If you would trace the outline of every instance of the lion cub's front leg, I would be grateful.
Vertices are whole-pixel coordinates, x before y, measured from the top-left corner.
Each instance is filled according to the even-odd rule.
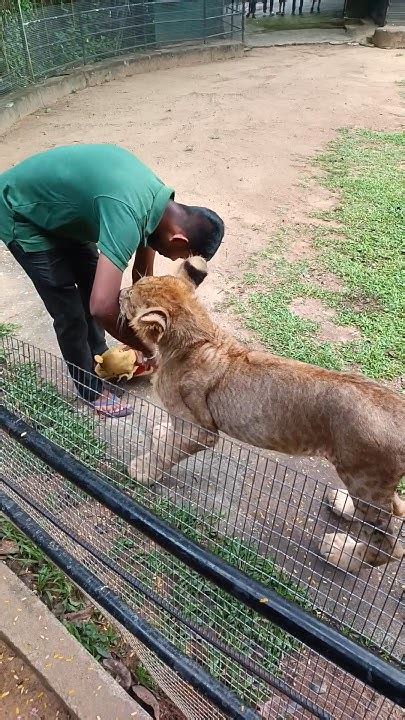
[[[169,474],[172,468],[186,458],[208,448],[214,447],[218,439],[218,434],[197,426],[178,418],[171,418],[154,426],[151,452],[147,452],[133,460],[128,469],[130,477],[143,484],[149,484],[159,481],[163,474]]]

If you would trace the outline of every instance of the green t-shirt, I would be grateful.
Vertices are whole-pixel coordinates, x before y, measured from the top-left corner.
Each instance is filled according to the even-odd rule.
[[[146,244],[148,237],[156,228],[170,199],[174,197],[174,191],[162,183],[145,165],[129,152],[115,145],[75,145],[57,148],[35,155],[0,175],[0,237],[7,245],[16,240],[26,252],[50,249],[58,243],[97,242],[99,249],[115,266],[124,271],[132,255],[140,244]]]

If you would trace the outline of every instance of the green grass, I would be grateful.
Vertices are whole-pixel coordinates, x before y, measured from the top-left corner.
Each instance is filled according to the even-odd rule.
[[[339,208],[322,214],[322,219],[338,225],[338,230],[314,225],[312,232],[312,243],[317,252],[316,260],[290,263],[282,258],[282,250],[292,238],[308,233],[308,227],[293,227],[270,243],[264,252],[254,258],[246,278],[243,296],[233,301],[235,309],[266,346],[275,353],[337,370],[355,366],[372,378],[391,380],[403,374],[405,366],[405,266],[404,262],[405,212],[404,134],[361,131],[342,131],[318,162],[325,172],[325,184],[340,197]],[[336,311],[336,323],[345,326],[352,325],[360,331],[361,339],[347,343],[319,342],[316,337],[317,323],[296,317],[290,310],[290,303],[297,297],[317,298]],[[315,275],[323,271],[331,272],[340,279],[344,288],[341,293],[321,289],[314,281]]]
[[[0,322],[0,338],[9,336],[11,334],[15,331],[17,326],[13,324]]]
[[[57,389],[52,383],[45,381],[41,378],[37,364],[33,362],[14,363],[12,372],[6,372],[3,382],[5,397],[5,403],[10,409],[21,413],[48,438],[75,455],[78,459],[94,467],[105,455],[106,444],[95,436],[95,420],[90,416],[79,414],[69,402],[62,398]]]
[[[112,557],[123,562],[139,581],[152,588],[163,587],[163,597],[187,618],[198,626],[202,627],[244,657],[254,654],[264,669],[277,675],[280,663],[285,654],[300,647],[300,643],[287,633],[262,619],[254,612],[192,571],[180,561],[163,553],[158,547],[143,549],[136,545],[133,538],[124,534],[113,545],[110,551]],[[287,599],[309,609],[310,604],[305,590],[292,580],[276,566],[271,558],[266,558],[258,554],[254,541],[250,545],[235,537],[224,537],[220,530],[221,517],[212,513],[199,516],[191,504],[178,507],[168,500],[157,499],[149,506],[155,514],[169,522],[191,540],[199,544]],[[226,678],[239,696],[250,703],[266,696],[267,688],[248,674],[244,674],[237,662],[229,659],[219,650],[202,642],[199,652],[210,672],[219,679]],[[173,621],[164,613],[155,613],[154,625],[183,652],[189,654],[193,642],[188,631],[181,625]]]
[[[0,322],[0,340],[14,333],[17,328],[17,326],[13,324],[9,323]],[[0,363],[4,362],[5,356],[3,347],[0,347]]]

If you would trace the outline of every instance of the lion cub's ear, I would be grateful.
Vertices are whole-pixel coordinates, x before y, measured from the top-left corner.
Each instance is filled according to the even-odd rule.
[[[166,310],[161,307],[153,307],[144,310],[136,316],[130,324],[134,331],[138,331],[154,343],[158,343],[168,326],[169,322],[169,316]]]
[[[181,265],[176,276],[189,281],[197,288],[205,279],[208,273],[207,263],[203,257],[196,256],[184,261]]]

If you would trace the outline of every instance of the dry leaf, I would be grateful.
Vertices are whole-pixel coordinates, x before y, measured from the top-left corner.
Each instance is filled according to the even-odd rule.
[[[90,605],[78,611],[74,611],[69,613],[64,614],[64,619],[71,622],[76,622],[86,620],[90,618],[94,612],[94,608]]]
[[[55,604],[52,608],[52,613],[59,619],[63,619],[64,617],[64,612],[65,610],[64,603],[61,601]]]
[[[126,666],[120,660],[116,660],[113,658],[107,658],[102,661],[103,666],[114,678],[125,690],[129,690],[131,686],[132,681],[132,677],[130,672]]]
[[[5,557],[11,555],[15,555],[19,553],[19,549],[17,543],[12,540],[6,540],[4,539],[0,541],[0,557]]]
[[[155,696],[146,688],[140,685],[133,685],[132,690],[136,698],[142,702],[146,705],[152,708],[155,720],[160,720],[160,710],[159,703]]]

